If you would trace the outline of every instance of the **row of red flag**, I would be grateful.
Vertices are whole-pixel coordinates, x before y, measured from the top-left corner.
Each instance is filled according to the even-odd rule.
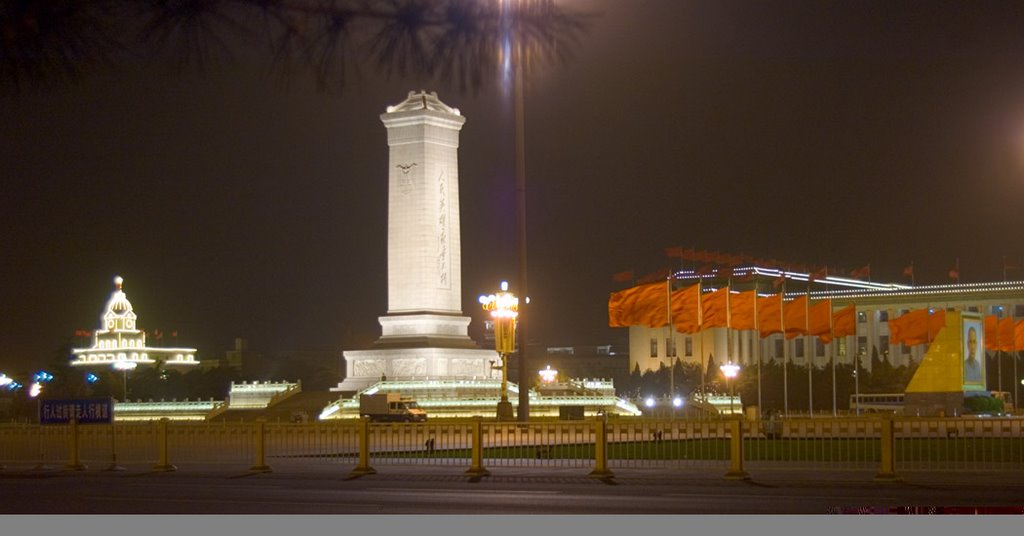
[[[695,333],[707,328],[722,327],[740,330],[757,330],[761,337],[782,333],[790,339],[800,335],[817,336],[827,343],[835,337],[856,335],[856,316],[854,303],[833,312],[832,299],[821,300],[811,304],[806,295],[784,302],[782,294],[758,295],[755,291],[733,292],[726,286],[705,294],[700,283],[671,291],[666,281],[636,286],[611,294],[608,304],[609,327],[647,326],[654,328],[671,325],[680,333]],[[916,309],[889,321],[890,344],[918,345],[930,343],[945,325],[945,310]],[[985,345],[987,350],[1008,351],[1024,350],[1024,319],[1014,321],[1011,316],[1001,319],[989,314],[984,319]]]
[[[888,321],[891,344],[903,344],[908,346],[931,343],[941,328],[945,326],[945,310],[916,309]],[[985,349],[996,351],[1013,351],[1024,350],[1024,319],[1015,321],[1009,316],[1000,319],[993,315],[984,316]]]
[[[806,295],[784,303],[782,294],[760,296],[753,290],[742,292],[731,292],[728,286],[704,294],[700,283],[669,292],[668,281],[632,287],[612,294],[608,302],[609,327],[626,327],[634,325],[644,325],[650,327],[663,327],[671,324],[680,333],[694,333],[711,327],[724,327],[741,330],[757,330],[762,337],[777,333],[784,333],[787,339],[802,335],[816,336],[829,343],[835,337],[854,335],[856,331],[855,309],[852,304],[833,313],[831,298],[810,304]]]

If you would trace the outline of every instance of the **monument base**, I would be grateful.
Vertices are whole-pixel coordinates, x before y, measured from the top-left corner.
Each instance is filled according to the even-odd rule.
[[[392,380],[455,379],[484,379],[490,376],[492,363],[498,360],[497,351],[474,348],[453,348],[427,347],[425,348],[386,348],[366,350],[353,350],[342,352],[346,363],[346,379],[330,391],[360,391],[383,379]]]

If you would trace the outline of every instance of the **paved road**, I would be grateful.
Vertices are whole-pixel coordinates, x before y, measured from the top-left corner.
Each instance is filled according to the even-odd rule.
[[[0,472],[0,513],[13,514],[455,514],[825,514],[837,508],[917,506],[1021,506],[1024,502],[1024,479],[1022,473],[907,473],[903,482],[874,482],[872,473],[851,471],[816,474],[807,471],[761,470],[749,481],[728,481],[712,470],[618,470],[614,479],[604,481],[590,478],[580,469],[497,468],[487,477],[469,480],[458,467],[406,466],[377,466],[378,474],[348,479],[346,467],[333,471],[253,474],[227,471],[211,466],[170,473],[151,473],[142,468],[124,472],[74,471],[10,469]]]

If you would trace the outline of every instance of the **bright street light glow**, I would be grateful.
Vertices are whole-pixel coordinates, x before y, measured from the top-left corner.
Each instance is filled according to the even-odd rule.
[[[645,403],[646,407],[651,408],[655,406],[655,401],[653,397],[648,397],[645,401]]]
[[[672,402],[674,407],[678,408],[682,406],[683,404],[683,400],[679,397],[678,396],[674,398]]]
[[[720,369],[727,378],[731,379],[736,377],[740,369],[740,366],[729,362],[729,363],[721,365]]]

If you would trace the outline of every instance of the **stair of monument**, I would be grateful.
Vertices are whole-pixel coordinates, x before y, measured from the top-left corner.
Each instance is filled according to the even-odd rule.
[[[264,419],[268,422],[314,422],[325,407],[331,403],[339,399],[339,393],[327,391],[316,391],[314,392],[302,392],[292,395],[286,399],[262,410],[256,418]]]

